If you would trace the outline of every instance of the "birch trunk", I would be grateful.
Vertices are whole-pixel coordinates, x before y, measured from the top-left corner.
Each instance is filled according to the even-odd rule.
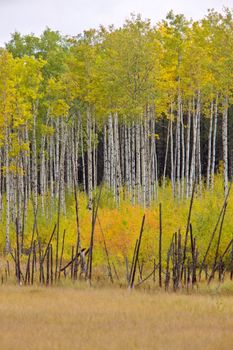
[[[141,130],[140,134],[141,140],[141,168],[142,186],[142,203],[143,207],[145,207],[146,201],[146,186],[145,175],[146,177],[145,170],[145,135],[144,126],[142,122],[141,126]]]
[[[2,218],[2,211],[3,207],[2,200],[2,149],[0,149],[0,221]]]
[[[128,136],[128,129],[126,125],[124,127],[124,141],[125,147],[124,149],[125,157],[124,161],[125,165],[125,184],[127,195],[129,194],[129,181],[130,183],[129,176],[130,176],[129,174],[130,170],[129,165],[129,152],[128,145],[129,147]]]
[[[33,201],[33,206],[36,214],[38,202],[38,188],[37,169],[37,151],[36,132],[37,116],[38,102],[36,102],[33,112],[33,120],[32,139],[32,181]]]
[[[59,186],[61,205],[62,209],[64,214],[66,214],[66,210],[65,191],[65,183],[64,179],[65,171],[65,155],[67,136],[67,129],[65,124],[64,126],[64,118],[62,118],[61,123],[61,134],[64,136],[62,136],[60,149],[61,149],[60,155],[59,172]]]
[[[46,192],[46,187],[45,189],[46,184],[46,180],[45,163],[45,146],[46,136],[44,133],[42,136],[41,142],[40,161],[40,187],[41,203],[42,211],[43,215],[45,211],[44,200],[44,196]],[[49,119],[49,111],[47,112],[46,121],[46,126],[48,125]]]
[[[135,153],[136,152],[135,145],[135,125],[133,122],[132,129],[132,146],[131,151],[132,151],[131,155],[132,161],[132,170],[131,168],[132,174],[132,198],[131,200],[133,205],[135,205],[135,194],[136,176],[136,170]]]
[[[103,129],[104,133],[104,181],[105,183],[109,183],[108,165],[108,161],[107,144],[107,128],[105,123],[104,125],[104,131]]]
[[[225,195],[227,194],[228,190],[228,100],[229,99],[225,98],[224,105],[223,117],[222,122],[222,135],[223,153],[223,157],[224,175],[224,189]]]
[[[170,120],[168,124],[167,136],[166,145],[165,158],[164,162],[163,177],[163,189],[165,189],[166,179],[167,162],[168,155],[169,143],[170,134],[171,120]]]
[[[88,191],[87,190],[86,183],[86,170],[85,165],[84,150],[84,146],[83,133],[83,129],[81,124],[81,149],[82,165],[82,170],[83,186],[84,192]]]
[[[210,122],[209,126],[208,141],[208,155],[207,172],[207,190],[209,190],[210,185],[210,181],[211,173],[210,175],[211,167],[212,149],[212,138],[213,120],[213,100],[211,101],[210,114]]]
[[[114,140],[115,148],[114,146],[115,152],[115,156],[114,154],[115,162],[115,167],[116,181],[115,179],[116,187],[116,197],[118,205],[120,204],[120,196],[121,178],[120,157],[120,153],[119,136],[118,117],[117,112],[114,116]]]
[[[211,189],[215,188],[214,187],[214,180],[215,170],[216,152],[216,141],[217,129],[218,111],[218,95],[217,95],[215,103],[215,113],[214,126],[213,137],[212,154],[211,171]]]
[[[176,144],[177,156],[176,154],[177,160],[176,164],[177,168],[176,173],[177,173],[176,177],[177,187],[177,191],[178,197],[180,200],[181,194],[180,175],[180,173],[181,165],[180,167],[181,151],[180,153],[181,147],[180,148],[181,143],[180,130],[181,118],[181,98],[179,94],[178,99],[178,106],[177,125],[176,140]]]
[[[191,106],[189,102],[188,117],[187,130],[186,147],[186,198],[190,197],[189,196],[189,184],[190,166],[190,142],[191,124]]]
[[[6,182],[6,240],[5,249],[6,253],[9,253],[10,249],[10,183],[9,164],[9,131],[7,126],[5,129],[5,166],[6,172],[5,170]]]
[[[189,194],[192,188],[196,175],[196,167],[197,149],[197,145],[198,127],[198,118],[200,111],[200,92],[198,92],[197,102],[197,106],[195,111],[195,104],[193,110],[194,115],[193,128],[193,138],[192,153],[191,166],[190,173],[190,177]]]
[[[88,146],[87,152],[88,160],[88,209],[92,210],[92,198],[93,182],[93,178],[92,151],[92,127],[91,114],[89,109],[88,107],[87,114],[87,128],[88,142],[87,140]]]
[[[137,196],[137,200],[140,205],[141,201],[141,197],[140,193],[141,188],[140,183],[141,185],[141,169],[140,165],[141,161],[140,152],[140,125],[137,121],[136,126],[136,186]]]
[[[181,139],[182,153],[182,157],[181,174],[181,196],[183,199],[184,195],[184,187],[185,169],[185,144],[184,127],[183,112],[182,103],[181,105]]]
[[[175,196],[175,187],[174,170],[174,154],[173,137],[173,106],[171,102],[171,117],[170,134],[171,141],[170,145],[171,163],[171,180],[172,186],[173,196]]]
[[[202,172],[201,155],[201,119],[200,110],[199,108],[198,119],[198,126],[197,143],[197,157],[198,171],[198,175],[199,187],[200,195],[202,195]]]

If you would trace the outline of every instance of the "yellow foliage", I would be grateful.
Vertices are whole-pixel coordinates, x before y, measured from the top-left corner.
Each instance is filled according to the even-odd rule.
[[[139,205],[134,206],[127,200],[122,200],[119,208],[113,205],[109,207],[106,201],[101,202],[95,227],[94,244],[94,264],[106,264],[106,257],[104,249],[104,237],[111,261],[119,261],[123,263],[126,256],[131,261],[135,242],[139,235],[143,214],[146,213],[145,225],[142,240],[140,256],[147,263],[152,263],[154,258],[158,260],[159,222],[159,203],[155,202],[152,206],[144,211]],[[215,192],[210,192],[204,191],[201,197],[196,196],[194,201],[191,221],[193,229],[193,234],[196,239],[200,256],[203,256],[209,242],[214,227],[216,223],[224,198],[223,196],[221,176],[215,178]],[[184,241],[184,236],[186,228],[190,199],[184,199],[180,201],[173,199],[170,184],[163,190],[159,189],[159,200],[162,204],[162,211],[163,215],[162,220],[163,232],[162,253],[164,263],[166,259],[167,250],[170,244],[174,232],[180,230]],[[77,234],[75,211],[75,206],[73,198],[68,196],[67,201],[67,212],[66,216],[62,215],[60,225],[60,233],[66,228],[65,255],[65,259],[68,260],[71,254],[71,247],[75,246]],[[82,247],[89,247],[91,229],[91,211],[87,209],[87,198],[83,193],[79,193],[79,213]],[[233,215],[233,192],[229,198],[220,247],[220,253],[223,252],[229,242],[232,238],[232,224],[231,219]],[[56,209],[49,221],[39,211],[37,219],[38,227],[42,240],[45,245],[48,240],[57,219]],[[28,220],[25,230],[25,246],[29,245],[31,240],[31,235],[33,224],[33,211],[31,203],[28,209]],[[5,237],[4,219],[0,225],[0,245],[3,250]],[[208,258],[213,260],[217,239],[217,234]],[[12,241],[15,239],[14,228],[12,230]],[[47,211],[50,212],[49,206]]]

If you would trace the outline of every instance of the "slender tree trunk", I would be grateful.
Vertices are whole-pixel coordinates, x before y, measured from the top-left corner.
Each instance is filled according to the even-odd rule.
[[[38,102],[35,103],[33,114],[33,120],[32,139],[32,181],[33,201],[33,205],[35,213],[37,211],[38,199],[38,189],[37,170],[37,147],[36,134],[37,114],[38,106]]]
[[[115,156],[114,154],[115,162],[115,167],[116,181],[115,179],[116,187],[116,197],[118,205],[120,204],[120,196],[121,178],[120,157],[120,153],[119,136],[118,117],[117,112],[114,116],[114,140],[115,148],[114,146],[115,152]]]
[[[59,167],[60,149],[60,120],[58,117],[55,122],[55,142],[54,155],[54,159],[55,177],[55,196],[57,200],[59,196]]]
[[[200,92],[199,90],[198,95],[196,111],[194,107],[194,111],[193,132],[193,137],[192,154],[191,165],[190,174],[190,178],[189,193],[191,189],[192,189],[195,177],[196,177],[196,167],[197,149],[197,145],[198,127],[198,118],[200,111]]]
[[[185,171],[185,144],[184,127],[183,112],[182,103],[181,105],[181,135],[182,153],[182,158],[181,175],[181,193],[182,199],[184,196],[184,189]]]
[[[60,150],[61,150],[60,156],[59,173],[59,189],[60,193],[61,207],[63,211],[64,214],[66,214],[66,209],[65,190],[65,182],[64,178],[65,172],[65,155],[67,139],[67,129],[65,124],[64,123],[64,116],[61,121],[61,133],[63,136],[61,142]]]
[[[96,136],[97,138],[96,129],[96,124],[94,119],[93,124],[93,133],[94,137],[93,148],[93,175],[94,189],[96,189],[97,185],[97,171],[98,167],[97,160],[97,147]]]
[[[178,197],[180,200],[181,195],[180,176],[180,168],[181,170],[180,162],[181,156],[180,158],[181,153],[180,150],[181,140],[180,133],[181,115],[181,98],[179,94],[178,99],[178,108],[177,123],[176,142],[176,146],[177,156],[176,154],[177,159],[176,166],[177,166],[176,173],[177,173],[176,177],[177,185]]]
[[[108,146],[107,139],[107,128],[105,123],[104,126],[104,181],[105,183],[109,183],[108,164],[108,155],[107,150]]]
[[[216,141],[217,129],[218,111],[218,95],[217,95],[215,103],[215,113],[214,126],[213,137],[212,154],[211,171],[211,189],[215,188],[214,187],[214,179],[215,169],[216,151]]]
[[[188,116],[187,130],[186,147],[186,196],[188,199],[189,195],[189,185],[190,167],[190,143],[191,125],[191,103],[189,103]]]
[[[128,133],[128,129],[126,123],[124,127],[124,132],[125,156],[125,185],[127,190],[127,194],[129,194],[130,181],[129,177],[130,177],[129,157],[129,150]]]
[[[133,122],[132,129],[132,146],[131,150],[132,150],[131,156],[132,160],[132,170],[131,168],[132,174],[132,204],[135,205],[135,194],[136,176],[136,167],[135,154],[136,150],[135,139],[135,125]]]
[[[175,186],[174,169],[174,154],[173,137],[173,106],[171,102],[171,117],[170,134],[171,141],[170,145],[171,163],[171,180],[172,186],[173,196],[175,196]]]
[[[92,198],[93,180],[93,174],[92,155],[92,123],[90,110],[88,107],[87,114],[87,126],[88,144],[88,148],[87,152],[88,156],[88,207],[91,211],[92,207]]]
[[[227,194],[228,190],[228,100],[229,99],[225,98],[224,105],[223,117],[222,122],[222,135],[223,153],[223,157],[224,175],[224,189],[225,195]]]
[[[0,147],[0,221],[2,218],[2,211],[3,207],[2,198],[2,181],[3,183],[2,178],[2,150]]]
[[[210,184],[210,179],[211,175],[210,173],[211,167],[212,149],[212,138],[213,120],[213,100],[211,101],[210,114],[210,122],[209,126],[208,143],[208,155],[207,172],[207,190],[209,190]]]
[[[170,133],[171,123],[172,121],[170,120],[168,124],[167,135],[166,145],[165,158],[164,162],[163,177],[163,189],[165,188],[166,178],[167,162],[168,155],[169,143]]]
[[[145,207],[146,201],[146,190],[145,175],[146,177],[145,170],[145,137],[144,126],[142,122],[141,127],[141,131],[140,135],[141,139],[141,167],[142,185],[142,203],[143,207]]]
[[[10,183],[9,164],[9,131],[7,126],[5,129],[5,166],[6,172],[5,170],[6,182],[6,241],[5,250],[7,254],[10,250]]]
[[[84,150],[84,146],[83,133],[83,129],[81,124],[81,149],[82,165],[82,170],[83,186],[83,187],[85,193],[87,189],[86,184],[86,170],[85,165]]]
[[[52,135],[49,140],[50,141],[49,144],[49,163],[50,187],[50,216],[52,219],[52,215],[54,203],[54,167],[53,155],[54,141],[54,136]]]
[[[140,125],[138,121],[136,124],[136,186],[137,196],[137,200],[140,205],[141,202],[141,169],[140,162],[141,164],[140,147]]]
[[[198,173],[199,189],[201,195],[202,193],[202,174],[201,157],[201,118],[200,111],[199,109],[198,119],[198,123],[197,140],[197,159],[198,169]]]
[[[41,142],[40,161],[40,186],[41,204],[43,215],[45,210],[44,202],[44,198],[46,191],[45,187],[46,185],[46,181],[45,162],[45,147],[46,135],[42,135]],[[49,119],[49,110],[47,111],[46,122],[46,126],[48,125]]]
[[[148,108],[147,106],[144,122],[144,132],[145,144],[144,148],[145,160],[145,199],[145,205],[148,207],[150,204],[150,168],[149,149],[149,133],[150,135],[149,128],[149,121],[150,123],[149,117],[149,113]]]

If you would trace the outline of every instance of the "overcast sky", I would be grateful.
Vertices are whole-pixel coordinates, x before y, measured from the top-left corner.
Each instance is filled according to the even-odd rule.
[[[125,18],[129,17],[130,13],[139,13],[145,18],[150,18],[153,23],[164,18],[169,10],[173,9],[175,13],[183,13],[189,18],[197,19],[206,14],[208,8],[212,8],[221,11],[224,6],[233,8],[233,0],[0,0],[0,45],[9,40],[10,34],[16,30],[24,34],[33,33],[40,34],[47,25],[52,29],[61,31],[64,34],[75,35],[81,32],[85,29],[96,28],[101,24],[106,25],[114,24],[117,26],[122,24]]]

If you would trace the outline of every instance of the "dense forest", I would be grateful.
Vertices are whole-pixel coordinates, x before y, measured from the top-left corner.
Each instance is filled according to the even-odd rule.
[[[118,205],[122,199],[127,198],[135,205],[148,206],[157,199],[159,185],[164,188],[170,183],[174,198],[180,199],[190,197],[194,183],[198,184],[197,191],[201,194],[204,188],[212,190],[216,173],[223,174],[223,191],[227,192],[233,166],[233,99],[233,12],[227,9],[222,14],[212,10],[200,21],[187,20],[183,15],[175,15],[171,11],[165,19],[154,26],[150,21],[134,15],[119,28],[112,26],[86,31],[76,37],[62,36],[59,32],[46,29],[40,37],[31,34],[24,36],[17,32],[12,35],[11,39],[0,52],[0,214],[5,223],[6,251],[10,249],[10,224],[17,222],[17,232],[22,236],[26,225],[28,204],[32,203],[35,217],[38,211],[47,216],[50,208],[66,213],[66,197],[78,189],[87,193],[89,210],[93,204],[93,194],[98,185],[104,183]]]

